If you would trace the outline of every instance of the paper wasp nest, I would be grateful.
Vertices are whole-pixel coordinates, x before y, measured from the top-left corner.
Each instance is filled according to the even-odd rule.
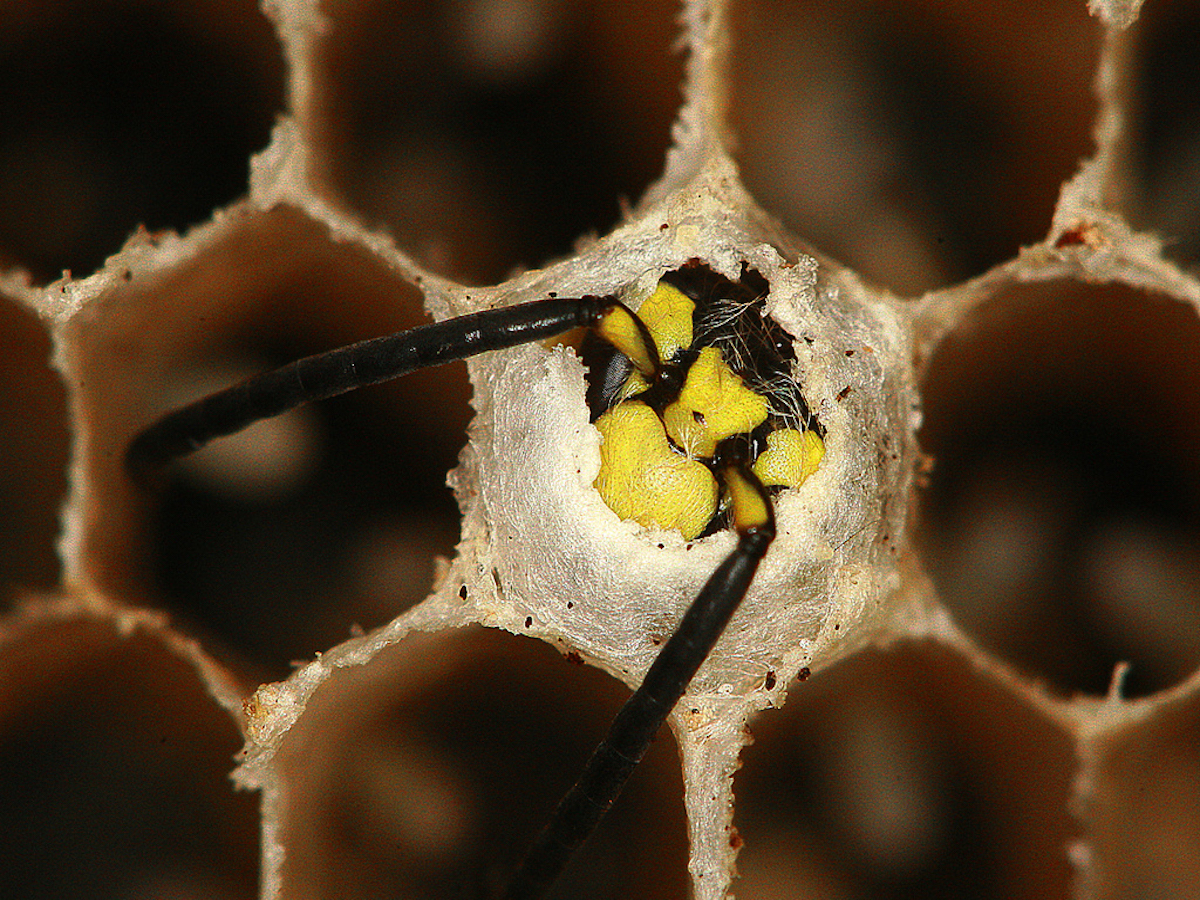
[[[529,345],[449,366],[265,422],[174,467],[158,493],[129,484],[119,459],[132,434],[169,408],[274,364],[425,321],[539,297],[629,292],[697,259],[732,280],[749,266],[771,284],[766,309],[791,335],[804,397],[827,433],[820,470],[777,502],[780,533],[742,607],[624,795],[557,889],[560,897],[1200,897],[1200,468],[1200,343],[1194,78],[1200,11],[1177,3],[921,4],[749,2],[668,4],[288,2],[159,5],[95,1],[0,12],[11,71],[0,189],[6,365],[3,410],[4,581],[18,586],[0,624],[1,896],[133,896],[450,897],[496,885],[515,862],[734,537],[727,530],[693,541],[619,521],[591,487],[599,459],[575,349]],[[133,74],[94,61],[119,50]]]

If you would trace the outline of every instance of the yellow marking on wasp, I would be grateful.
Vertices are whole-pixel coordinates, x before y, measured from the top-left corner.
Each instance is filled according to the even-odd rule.
[[[751,528],[762,527],[771,522],[772,514],[769,508],[770,501],[745,475],[737,466],[731,466],[725,469],[725,484],[730,496],[732,511],[732,524],[739,533]]]
[[[616,394],[616,402],[624,401],[644,391],[649,387],[649,383],[635,370],[633,370]]]
[[[791,428],[774,430],[766,436],[767,448],[758,457],[753,466],[753,471],[765,486],[798,487],[817,469],[824,455],[825,449],[823,441],[814,430],[802,432]]]
[[[647,344],[647,332],[638,327],[638,320],[630,310],[622,305],[616,304],[606,313],[595,326],[597,334],[609,342],[632,362],[638,372],[648,379],[657,372],[659,358],[655,346]]]
[[[719,442],[733,435],[750,432],[767,418],[768,410],[767,399],[748,388],[723,359],[721,351],[714,347],[704,347],[690,369],[678,399],[664,410],[663,419],[668,434],[690,457],[705,458],[713,456]]]
[[[608,506],[622,519],[632,519],[647,528],[678,529],[687,541],[697,537],[714,515],[719,497],[718,483],[707,467],[674,451],[667,440],[662,421],[649,407],[637,400],[617,404],[598,419],[596,425],[602,435],[600,472],[594,484]]]
[[[679,349],[691,347],[693,339],[693,317],[695,303],[678,289],[665,282],[659,282],[655,290],[640,306],[637,313],[650,332],[656,344],[660,357],[664,361],[670,360]]]

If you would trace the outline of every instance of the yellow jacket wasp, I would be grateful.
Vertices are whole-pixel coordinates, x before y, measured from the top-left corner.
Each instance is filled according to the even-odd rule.
[[[745,263],[736,282],[695,259],[677,269],[662,273],[649,295],[629,298],[637,312],[615,295],[551,298],[474,313],[301,359],[172,412],[137,435],[127,450],[126,465],[133,478],[143,480],[171,460],[194,451],[211,440],[301,405],[455,360],[558,337],[579,328],[588,330],[579,351],[586,366],[589,416],[603,438],[596,490],[613,512],[648,529],[677,530],[688,542],[728,527],[736,533],[736,545],[706,581],[571,789],[509,882],[503,896],[512,900],[542,896],[614,800],[742,601],[777,531],[771,495],[801,485],[822,463],[824,429],[809,408],[796,377],[793,338],[764,313],[767,279]]]

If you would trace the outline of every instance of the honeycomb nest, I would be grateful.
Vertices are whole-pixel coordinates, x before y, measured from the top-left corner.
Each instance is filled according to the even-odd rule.
[[[9,357],[0,398],[0,481],[9,525],[0,558],[10,597],[0,621],[2,896],[479,897],[504,880],[733,538],[727,531],[692,542],[618,521],[591,488],[599,455],[574,351],[535,344],[403,379],[264,422],[173,467],[155,491],[128,482],[120,458],[131,436],[166,410],[275,363],[428,321],[533,298],[623,291],[697,258],[731,278],[747,263],[771,282],[768,310],[796,339],[798,378],[828,434],[821,470],[777,502],[780,534],[742,607],[608,818],[555,889],[561,897],[1200,897],[1200,304],[1196,108],[1200,7],[1114,0],[1067,4],[699,2],[628,5],[538,0],[436,4],[283,0],[161,3],[11,3],[0,15],[7,79],[0,175],[0,325]]]

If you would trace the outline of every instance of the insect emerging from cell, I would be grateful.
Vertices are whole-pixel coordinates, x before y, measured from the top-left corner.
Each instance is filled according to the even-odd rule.
[[[695,259],[678,269],[664,273],[647,297],[628,297],[636,312],[615,296],[546,299],[475,313],[305,358],[172,412],[137,435],[127,450],[127,470],[138,480],[211,440],[303,404],[477,354],[561,337],[579,328],[587,329],[578,349],[587,369],[586,396],[591,420],[602,436],[596,490],[617,515],[651,529],[677,529],[688,542],[728,527],[738,534],[735,547],[708,579],[560,805],[508,883],[503,896],[509,899],[542,897],[612,803],[740,604],[776,533],[772,495],[800,485],[822,463],[824,429],[811,412],[798,384],[792,338],[764,313],[769,284],[745,263],[735,282]]]
[[[769,491],[799,486],[816,468],[824,452],[823,430],[812,416],[792,372],[795,359],[790,337],[762,311],[769,286],[759,273],[744,266],[740,283],[731,281],[697,261],[663,276],[636,314],[652,339],[644,351],[636,334],[613,333],[632,319],[616,318],[611,327],[590,332],[582,346],[588,385],[587,398],[593,421],[603,437],[601,470],[595,485],[610,509],[647,527],[676,528],[689,540],[729,525],[729,498],[721,491],[722,460],[738,455]]]

